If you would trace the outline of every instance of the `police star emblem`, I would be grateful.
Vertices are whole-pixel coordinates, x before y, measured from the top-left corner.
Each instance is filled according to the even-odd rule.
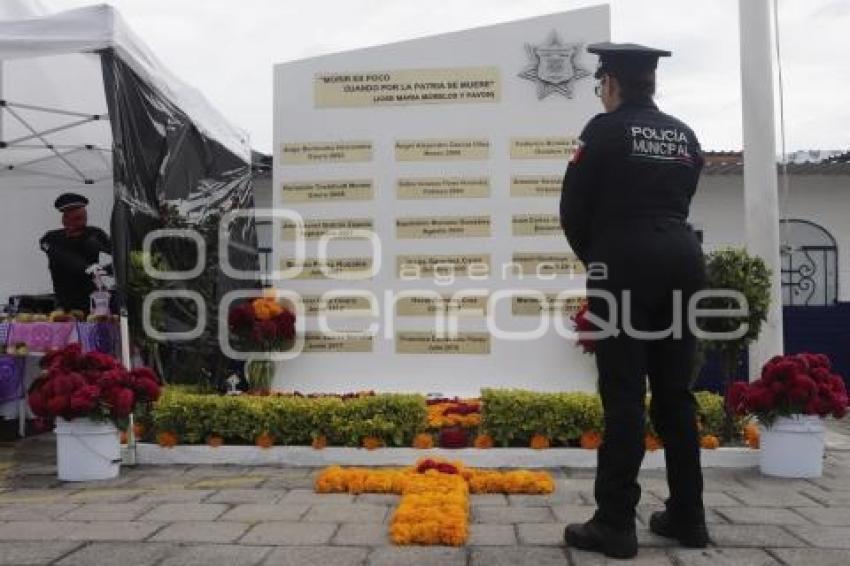
[[[582,44],[578,43],[569,44],[562,42],[556,31],[553,31],[544,43],[538,45],[526,44],[525,48],[529,59],[529,64],[518,76],[537,84],[537,98],[541,100],[554,93],[560,94],[569,99],[573,99],[573,87],[578,80],[590,76],[591,72],[580,65],[577,59],[582,50]]]

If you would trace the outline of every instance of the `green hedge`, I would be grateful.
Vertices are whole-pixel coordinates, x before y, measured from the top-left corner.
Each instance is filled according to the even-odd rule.
[[[483,389],[482,394],[483,408],[482,429],[491,435],[496,446],[527,446],[532,436],[540,433],[561,446],[576,442],[584,431],[602,431],[604,426],[601,400],[597,394],[576,392],[566,393],[542,393],[523,390]],[[723,423],[723,397],[709,392],[700,392],[696,394],[700,419],[703,425],[703,434],[721,435]]]
[[[171,431],[178,435],[181,443],[195,444],[204,442],[208,435],[214,434],[223,437],[227,443],[253,443],[257,436],[263,433],[270,433],[279,445],[308,445],[315,436],[325,435],[331,445],[358,446],[367,435],[381,438],[387,446],[409,446],[415,434],[424,428],[426,418],[425,399],[420,395],[385,394],[346,400],[335,398],[314,398],[279,396],[224,396],[193,393],[183,389],[168,387],[153,409],[151,419],[156,431]]]
[[[343,400],[335,397],[311,398],[292,396],[226,396],[198,393],[189,389],[169,386],[148,416],[156,432],[169,431],[177,434],[181,443],[202,444],[211,433],[220,436],[229,444],[252,444],[259,434],[270,433],[278,445],[308,445],[318,435],[325,435],[330,446],[359,446],[366,436],[378,437],[388,446],[410,446],[415,435],[425,430],[427,425],[425,398],[421,395],[385,394]],[[482,393],[482,423],[479,431],[491,435],[496,446],[527,446],[532,436],[538,433],[547,436],[555,446],[574,444],[585,431],[603,431],[602,403],[596,394],[576,392],[566,393],[541,393],[522,390],[484,389]],[[712,393],[700,392],[696,394],[704,434],[720,435],[723,427],[723,397]]]

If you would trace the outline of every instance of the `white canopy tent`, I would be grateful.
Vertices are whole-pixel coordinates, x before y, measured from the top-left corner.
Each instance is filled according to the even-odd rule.
[[[11,294],[49,292],[51,287],[46,258],[38,249],[37,241],[45,231],[59,227],[59,219],[51,204],[57,195],[68,190],[84,194],[90,199],[90,224],[108,229],[113,200],[112,131],[109,122],[100,51],[109,50],[165,100],[184,113],[203,137],[218,143],[247,164],[251,161],[247,134],[226,121],[198,92],[171,74],[132,32],[110,5],[98,5],[49,15],[35,0],[3,0],[0,4],[0,190],[3,197],[0,218],[2,228],[0,302],[4,302]]]

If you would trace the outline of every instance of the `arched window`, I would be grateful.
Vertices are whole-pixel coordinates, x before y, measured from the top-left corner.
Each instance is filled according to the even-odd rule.
[[[785,245],[781,252],[783,305],[823,306],[834,304],[837,300],[838,282],[837,247],[836,242],[832,235],[822,227],[812,222],[798,219],[787,219],[780,222],[781,237]]]

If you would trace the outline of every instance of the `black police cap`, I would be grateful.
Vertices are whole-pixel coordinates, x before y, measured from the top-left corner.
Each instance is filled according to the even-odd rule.
[[[597,80],[607,73],[616,74],[628,73],[633,74],[638,74],[655,71],[659,57],[670,57],[672,52],[630,43],[622,43],[602,42],[589,45],[587,51],[599,56],[599,66],[594,76]]]
[[[89,204],[89,200],[85,197],[81,195],[73,193],[63,193],[54,201],[54,206],[58,211],[63,212],[76,208],[83,207]]]

